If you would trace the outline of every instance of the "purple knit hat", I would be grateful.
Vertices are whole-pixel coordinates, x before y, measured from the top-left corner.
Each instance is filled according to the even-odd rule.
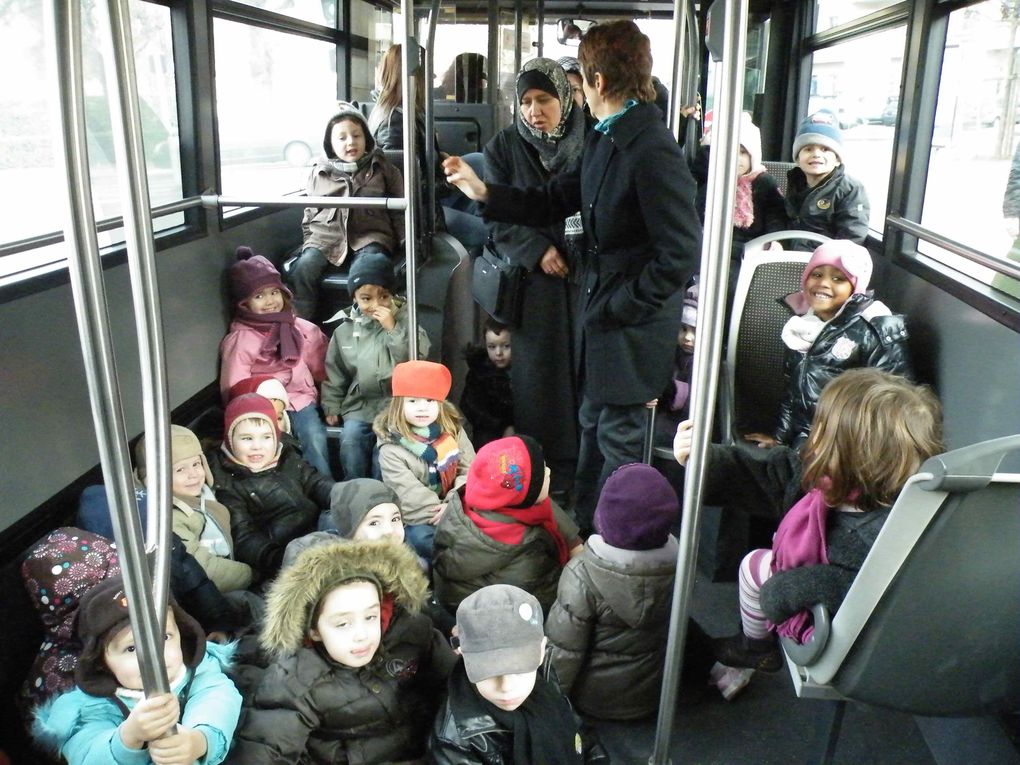
[[[872,259],[868,250],[862,246],[848,240],[832,240],[823,243],[815,249],[802,274],[801,282],[802,290],[806,290],[807,279],[814,269],[824,265],[835,266],[847,276],[854,288],[853,294],[865,293],[869,285],[873,267]]]
[[[250,247],[244,246],[239,246],[236,251],[236,262],[230,267],[230,285],[232,302],[236,306],[248,299],[261,288],[272,287],[280,289],[287,297],[289,302],[293,297],[291,292],[282,282],[280,274],[274,265],[264,256],[256,255]]]
[[[594,526],[608,545],[627,550],[651,550],[665,546],[679,511],[679,503],[676,493],[666,478],[651,466],[640,463],[630,463],[617,468],[605,482],[594,515]]]

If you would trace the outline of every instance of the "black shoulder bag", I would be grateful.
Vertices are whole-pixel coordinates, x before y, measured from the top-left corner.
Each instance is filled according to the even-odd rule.
[[[490,237],[480,255],[473,262],[472,293],[477,304],[494,319],[511,327],[520,324],[524,288],[527,274],[524,268],[514,265],[499,255]]]

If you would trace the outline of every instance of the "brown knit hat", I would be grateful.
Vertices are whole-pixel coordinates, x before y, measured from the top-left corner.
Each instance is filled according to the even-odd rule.
[[[250,247],[240,245],[236,250],[236,261],[231,267],[229,272],[232,303],[236,306],[247,300],[261,288],[272,287],[280,289],[286,297],[289,305],[293,298],[291,291],[283,284],[279,271],[268,259],[261,255],[256,255]]]

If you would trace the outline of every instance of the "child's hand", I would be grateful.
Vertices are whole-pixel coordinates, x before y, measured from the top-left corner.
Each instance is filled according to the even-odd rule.
[[[152,761],[157,765],[191,765],[206,754],[208,745],[205,737],[201,732],[179,725],[177,733],[154,741],[149,742],[149,750]]]
[[[658,403],[658,398],[654,399],[653,399],[645,404],[645,407],[649,409],[654,409],[657,407]]]
[[[773,241],[763,246],[763,250],[771,251],[777,253],[785,250],[779,241]]]
[[[748,442],[756,444],[760,448],[770,448],[779,444],[775,439],[768,435],[763,433],[754,432],[744,435],[744,440]]]
[[[511,426],[507,426],[502,435],[503,437],[507,437],[515,435],[515,431],[514,426],[510,425]]]
[[[693,437],[692,435],[693,423],[691,420],[684,420],[678,425],[673,444],[673,452],[676,459],[680,465],[685,467],[689,458],[691,450]]]
[[[131,749],[141,749],[145,742],[150,742],[165,734],[178,721],[180,714],[178,699],[172,694],[164,694],[142,700],[131,710],[126,720],[120,725],[120,735],[125,746]]]
[[[436,506],[433,510],[433,515],[429,522],[432,525],[437,525],[440,521],[445,513],[448,503],[443,503]]]
[[[336,426],[340,424],[340,420],[338,415],[325,415],[324,419],[326,424],[330,426]]]
[[[378,322],[385,330],[392,331],[395,326],[395,318],[392,309],[388,307],[377,305],[368,315],[374,320]]]

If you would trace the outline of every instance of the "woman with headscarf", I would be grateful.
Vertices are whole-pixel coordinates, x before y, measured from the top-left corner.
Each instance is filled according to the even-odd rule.
[[[578,398],[574,363],[573,330],[577,264],[583,234],[579,214],[540,228],[498,222],[490,223],[490,233],[499,254],[527,270],[521,324],[512,331],[513,361],[510,371],[514,400],[515,431],[538,439],[552,473],[552,492],[561,493],[572,484],[578,448],[577,420]],[[584,112],[575,105],[565,72],[556,61],[540,57],[524,64],[515,82],[519,107],[516,121],[496,135],[485,147],[486,179],[494,183],[518,186],[541,185],[560,172],[577,168],[588,128]]]

